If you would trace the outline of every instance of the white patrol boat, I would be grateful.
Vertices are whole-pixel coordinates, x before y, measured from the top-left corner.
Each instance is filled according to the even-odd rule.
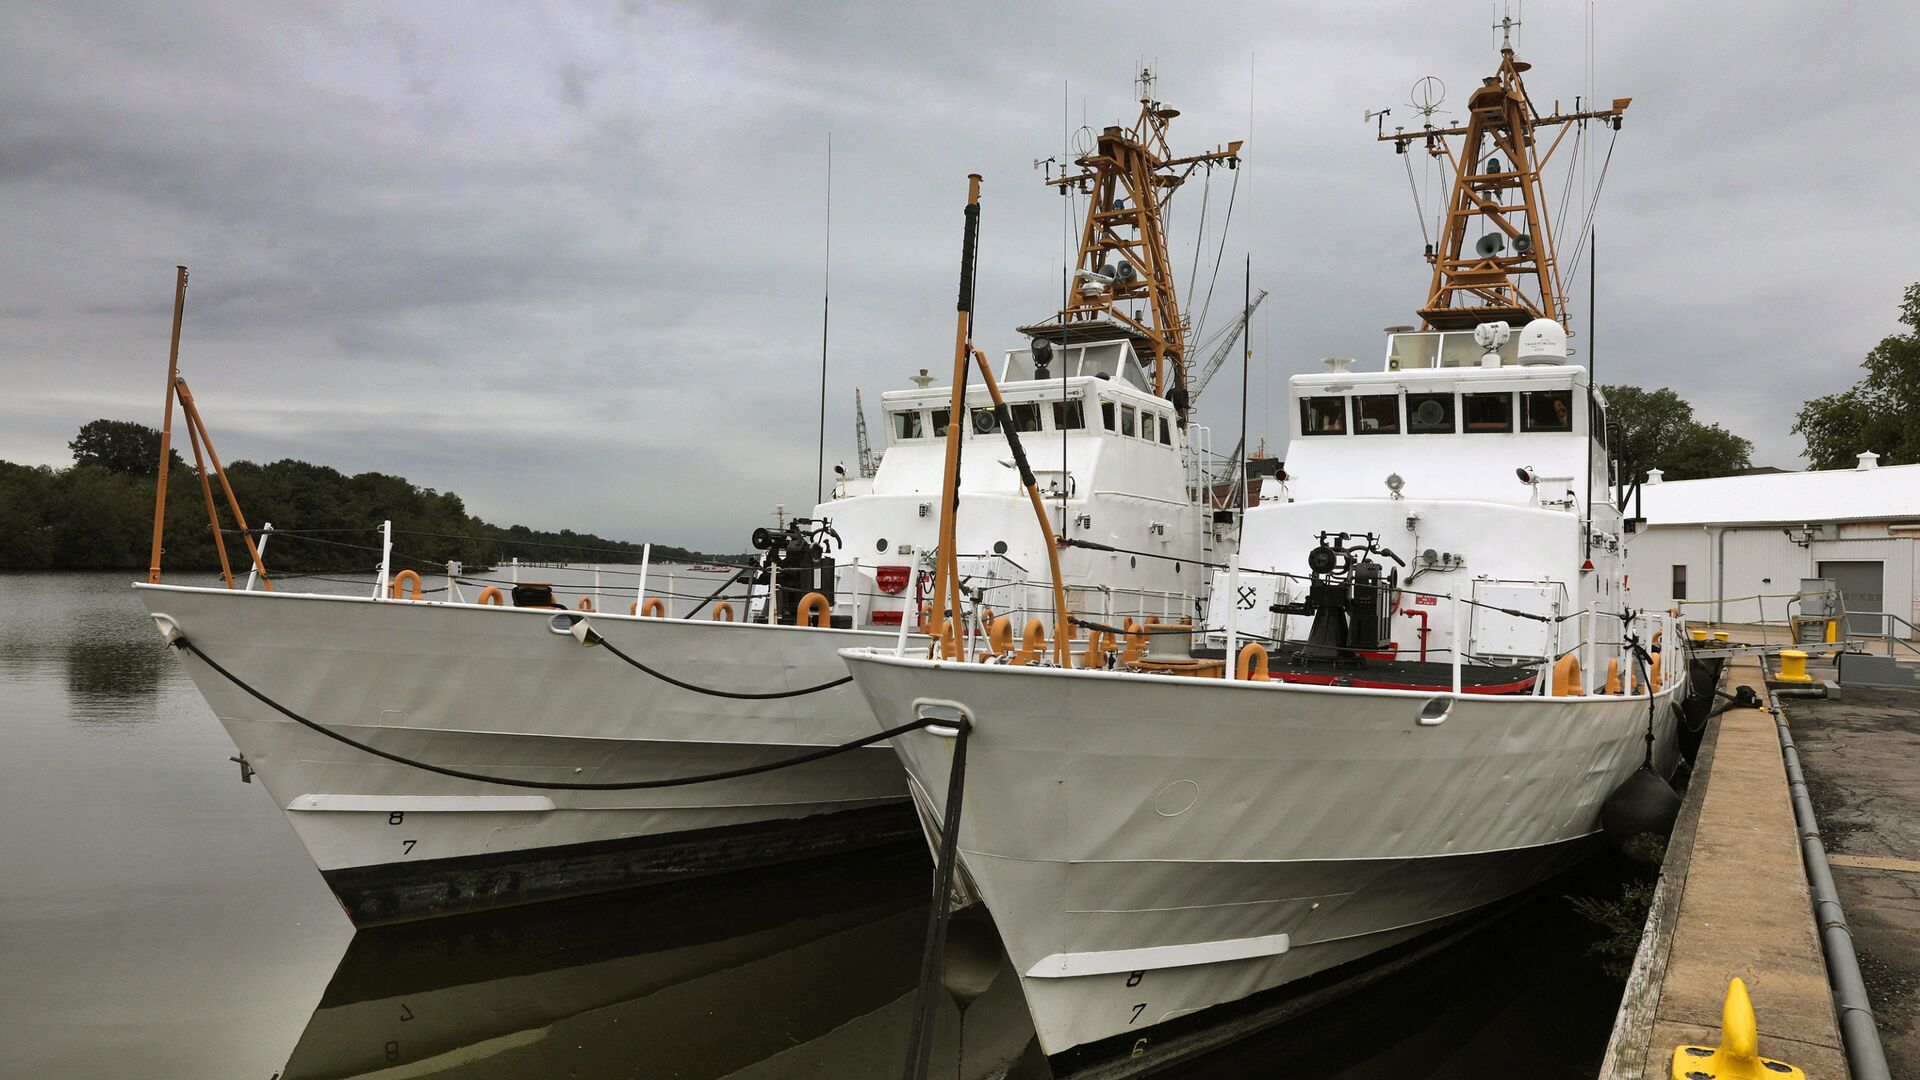
[[[1137,662],[969,664],[882,649],[849,650],[848,666],[884,729],[921,717],[941,724],[893,737],[931,837],[957,854],[956,893],[984,903],[1000,930],[1047,1053],[1080,1064],[1112,1054],[1145,1065],[1235,1004],[1426,934],[1542,881],[1582,856],[1602,829],[1603,805],[1619,824],[1677,806],[1663,778],[1677,761],[1674,721],[1685,665],[1662,671],[1659,644],[1679,640],[1677,616],[1633,612],[1623,571],[1621,513],[1608,501],[1603,402],[1568,351],[1553,251],[1540,209],[1536,128],[1573,121],[1614,122],[1622,109],[1537,117],[1508,49],[1496,75],[1471,96],[1466,127],[1404,136],[1430,146],[1462,134],[1454,203],[1422,329],[1394,330],[1379,371],[1333,370],[1290,380],[1293,430],[1280,493],[1246,513],[1237,560],[1216,576],[1212,624],[1182,661],[1170,645]],[[1459,251],[1469,222],[1532,238],[1518,255]]]
[[[384,567],[371,597],[170,586],[153,582],[135,586],[261,786],[281,808],[356,925],[390,922],[767,863],[914,834],[904,775],[889,748],[875,744],[801,765],[737,775],[871,736],[873,719],[838,654],[849,646],[895,645],[935,622],[965,623],[969,649],[992,650],[1015,638],[1040,651],[1053,633],[1054,586],[1111,625],[1192,622],[1205,582],[1198,565],[1214,544],[1213,483],[1202,432],[1184,420],[1186,340],[1161,226],[1166,198],[1194,169],[1237,164],[1237,146],[1170,161],[1163,156],[1170,111],[1149,101],[1135,129],[1110,128],[1086,173],[1053,181],[1086,196],[1088,229],[1079,284],[1057,319],[1021,329],[1030,344],[1007,354],[995,403],[978,383],[956,398],[926,385],[886,396],[888,448],[874,478],[845,484],[810,518],[754,534],[761,561],[739,581],[749,589],[699,603],[644,594],[600,613],[562,593],[515,607],[497,587],[475,603],[423,599]],[[963,566],[965,599],[934,610],[925,598],[946,490],[942,454],[951,426],[961,453],[957,494],[969,507],[968,525],[945,544]],[[1034,503],[1010,457],[1008,434],[1022,435],[1049,514],[1081,546],[1059,553],[1017,517]],[[959,324],[970,323],[975,205],[971,203]],[[609,649],[580,649],[586,622]],[[721,778],[689,786],[658,786],[717,773]]]

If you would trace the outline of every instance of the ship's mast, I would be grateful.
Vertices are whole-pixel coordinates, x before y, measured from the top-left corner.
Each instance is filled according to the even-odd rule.
[[[1468,96],[1466,123],[1442,129],[1430,123],[1434,103],[1415,107],[1430,120],[1421,130],[1378,135],[1402,154],[1419,141],[1433,158],[1444,159],[1454,175],[1438,241],[1426,250],[1433,271],[1428,299],[1418,313],[1429,330],[1462,329],[1497,320],[1518,326],[1539,317],[1566,323],[1566,302],[1541,175],[1574,121],[1601,120],[1617,129],[1632,98],[1614,98],[1610,108],[1558,111],[1542,116],[1529,97],[1521,76],[1531,65],[1516,58],[1509,39],[1503,43],[1499,68]],[[1543,151],[1536,137],[1542,128],[1561,127]],[[1458,150],[1448,139],[1459,136]]]
[[[1068,301],[1056,322],[1021,329],[1031,335],[1058,338],[1091,328],[1121,329],[1151,358],[1155,393],[1172,400],[1184,427],[1188,407],[1186,333],[1165,232],[1165,213],[1172,194],[1199,168],[1238,167],[1240,140],[1201,154],[1175,158],[1169,147],[1166,129],[1179,112],[1153,99],[1153,73],[1144,70],[1139,80],[1141,112],[1133,127],[1109,126],[1098,134],[1094,147],[1073,162],[1083,171],[1047,180],[1063,192],[1075,190],[1090,196]]]

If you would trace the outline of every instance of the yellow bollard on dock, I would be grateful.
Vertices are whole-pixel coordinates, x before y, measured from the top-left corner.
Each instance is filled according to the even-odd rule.
[[[1673,1052],[1671,1080],[1806,1080],[1805,1071],[1784,1063],[1758,1055],[1757,1020],[1745,983],[1738,977],[1731,980],[1723,1008],[1721,1044],[1717,1047],[1681,1045]]]
[[[1783,650],[1780,654],[1780,670],[1775,679],[1782,682],[1809,683],[1814,679],[1805,670],[1808,657],[1806,652],[1798,650]]]

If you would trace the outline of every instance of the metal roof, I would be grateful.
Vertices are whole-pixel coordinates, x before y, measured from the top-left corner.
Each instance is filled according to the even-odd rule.
[[[1851,521],[1891,521],[1920,519],[1920,464],[1871,468],[1756,474],[1642,484],[1637,511],[1630,503],[1628,514],[1644,517],[1647,526],[1764,523],[1794,524]]]

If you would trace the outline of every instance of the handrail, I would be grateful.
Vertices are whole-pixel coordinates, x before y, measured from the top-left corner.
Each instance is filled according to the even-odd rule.
[[[1855,617],[1882,619],[1882,634],[1866,636],[1882,636],[1887,644],[1887,655],[1891,657],[1896,643],[1920,656],[1920,647],[1916,647],[1908,638],[1896,637],[1892,632],[1894,623],[1907,627],[1910,637],[1915,633],[1920,633],[1920,627],[1900,616],[1891,612],[1856,612],[1842,608],[1841,618],[1849,621]]]

